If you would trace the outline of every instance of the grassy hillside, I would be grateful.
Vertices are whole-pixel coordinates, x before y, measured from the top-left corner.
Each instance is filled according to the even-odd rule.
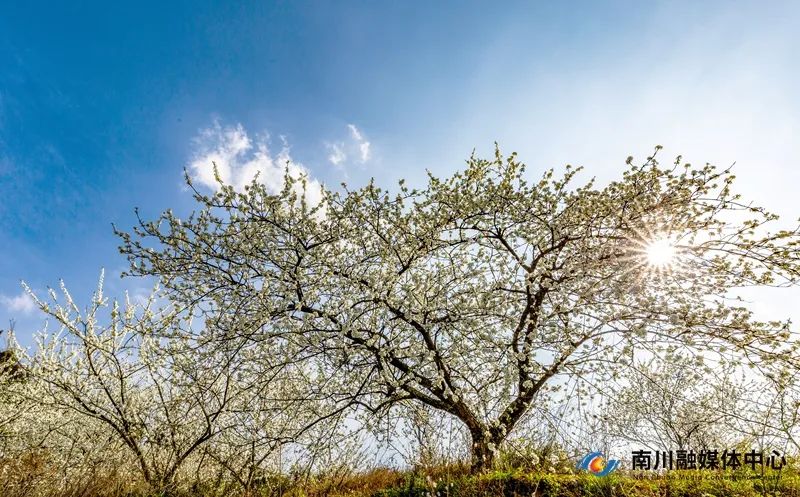
[[[214,486],[177,489],[170,497],[428,497],[516,496],[559,497],[714,497],[800,496],[800,474],[793,468],[759,474],[748,471],[727,472],[701,471],[673,471],[667,474],[637,474],[620,471],[605,477],[598,477],[582,472],[555,473],[517,469],[490,472],[478,475],[470,475],[466,466],[442,466],[433,468],[404,471],[382,468],[356,473],[343,472],[310,479],[279,475],[262,479],[253,491],[245,492],[220,482]],[[144,491],[142,486],[116,475],[98,476],[68,487],[48,490],[36,484],[35,467],[27,476],[17,473],[13,478],[6,464],[0,471],[0,495],[6,497],[167,497]]]

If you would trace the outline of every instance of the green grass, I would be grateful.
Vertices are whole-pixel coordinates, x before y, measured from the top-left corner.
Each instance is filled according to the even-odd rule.
[[[697,471],[674,471],[666,475],[613,474],[605,477],[598,477],[588,474],[560,474],[514,471],[497,471],[481,475],[471,476],[467,475],[450,478],[442,478],[434,481],[420,476],[408,476],[402,485],[366,494],[375,497],[450,497],[495,496],[511,497],[522,496],[553,497],[715,497],[800,496],[800,476],[788,472],[768,474],[764,476],[744,473],[721,473]]]
[[[26,466],[29,471],[0,471],[0,497],[480,497],[703,497],[800,497],[800,472],[791,468],[759,474],[747,470],[729,471],[674,471],[664,474],[617,471],[608,476],[599,477],[563,466],[560,471],[533,470],[510,467],[472,476],[467,465],[456,464],[408,471],[378,468],[369,471],[299,479],[286,475],[272,475],[247,492],[228,481],[206,482],[202,485],[182,486],[169,496],[154,495],[141,484],[111,474],[69,483],[51,479],[37,481],[31,465]]]

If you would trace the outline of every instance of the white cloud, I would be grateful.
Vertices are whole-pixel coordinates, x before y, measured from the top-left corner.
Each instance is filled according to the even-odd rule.
[[[352,157],[361,164],[365,164],[371,157],[371,145],[362,132],[355,124],[348,124],[349,135],[348,139],[325,144],[329,151],[328,159],[334,166],[343,167],[349,157]]]
[[[23,291],[18,295],[14,296],[0,295],[0,304],[10,313],[31,314],[36,308],[36,304],[29,294]]]
[[[241,191],[257,176],[259,182],[264,184],[269,193],[277,193],[283,188],[285,169],[294,178],[307,176],[307,185],[306,198],[313,206],[321,200],[321,183],[311,177],[310,172],[301,164],[291,159],[290,151],[285,139],[281,139],[282,147],[276,154],[269,149],[269,137],[257,135],[253,140],[241,124],[233,126],[223,126],[216,120],[212,126],[201,131],[195,139],[196,150],[192,159],[189,163],[189,169],[194,180],[211,189],[219,189],[220,185],[214,174],[214,164],[221,181]]]
[[[347,157],[344,151],[341,143],[336,143],[332,144],[329,144],[328,147],[330,151],[328,158],[329,161],[336,166],[338,166],[344,162]]]
[[[368,142],[362,142],[359,146],[360,153],[361,157],[361,162],[364,163],[370,158],[370,143]]]
[[[355,140],[360,142],[364,140],[363,136],[359,130],[356,126],[352,124],[348,124],[347,126],[350,131],[352,136]]]
[[[366,140],[361,131],[353,124],[348,124],[348,127],[351,133],[352,138],[356,143],[358,147],[360,155],[360,159],[361,163],[365,163],[370,157],[370,142]]]

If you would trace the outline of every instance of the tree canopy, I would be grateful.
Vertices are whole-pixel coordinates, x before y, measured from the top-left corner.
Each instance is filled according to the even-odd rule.
[[[631,158],[621,178],[599,187],[591,181],[576,187],[580,168],[567,167],[562,176],[550,169],[533,181],[515,154],[505,157],[497,150],[493,159],[470,158],[465,169],[443,179],[429,174],[426,186],[412,189],[401,182],[393,192],[370,183],[361,188],[323,189],[320,202],[311,202],[306,179],[286,172],[283,191],[271,195],[257,178],[240,192],[222,182],[213,194],[193,189],[198,209],[185,220],[168,211],[154,221],[142,220],[132,233],[117,230],[133,276],[157,276],[170,299],[215,322],[202,338],[210,342],[241,341],[254,357],[266,358],[276,350],[295,358],[310,391],[327,392],[338,405],[356,405],[378,414],[400,402],[417,402],[450,414],[462,422],[471,435],[473,468],[490,467],[499,446],[525,414],[572,381],[590,395],[598,381],[615,376],[640,353],[668,359],[675,354],[694,354],[699,366],[745,363],[762,368],[793,361],[797,346],[784,321],[759,321],[734,292],[745,286],[795,285],[800,275],[799,229],[768,231],[777,216],[743,201],[733,191],[732,171],[683,163],[680,157],[664,168],[654,156],[635,166]]]

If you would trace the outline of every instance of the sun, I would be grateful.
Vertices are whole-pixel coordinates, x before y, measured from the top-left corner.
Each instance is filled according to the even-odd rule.
[[[640,292],[652,282],[670,282],[682,285],[690,281],[688,278],[676,278],[680,276],[688,276],[687,271],[689,266],[692,247],[686,244],[693,240],[692,236],[675,229],[671,226],[660,224],[649,228],[632,229],[633,233],[628,239],[626,246],[627,250],[623,258],[626,263],[621,273],[626,285],[630,285],[630,289],[635,292]]]
[[[676,254],[676,248],[673,240],[668,237],[658,237],[646,244],[645,251],[648,264],[658,268],[668,268],[674,263]]]

